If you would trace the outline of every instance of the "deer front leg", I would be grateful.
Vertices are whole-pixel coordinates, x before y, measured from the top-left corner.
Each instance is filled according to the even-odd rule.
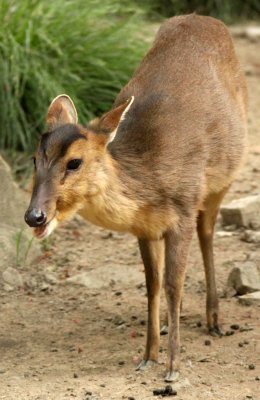
[[[144,239],[139,239],[139,245],[142,258],[144,264],[148,299],[148,313],[147,336],[146,348],[143,360],[137,368],[137,370],[142,370],[153,363],[158,361],[159,346],[160,338],[160,292],[162,283],[162,279],[164,262],[164,240],[153,241]]]
[[[188,253],[192,236],[193,228],[193,223],[189,222],[186,222],[186,227],[183,220],[183,224],[178,231],[168,231],[165,235],[165,289],[168,306],[168,322],[169,326],[168,349],[168,354],[167,373],[164,381],[170,382],[175,380],[179,377],[180,355],[180,334],[179,330],[180,316],[180,312],[186,266]]]

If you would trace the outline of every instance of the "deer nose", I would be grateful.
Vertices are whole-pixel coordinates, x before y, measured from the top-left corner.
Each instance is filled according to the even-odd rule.
[[[33,208],[32,209],[28,209],[25,214],[25,222],[31,227],[38,227],[46,223],[47,217],[45,212],[39,209]]]

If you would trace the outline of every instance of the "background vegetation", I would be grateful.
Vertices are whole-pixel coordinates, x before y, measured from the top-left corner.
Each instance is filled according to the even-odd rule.
[[[224,22],[229,23],[239,20],[251,19],[260,17],[260,0],[143,0],[141,3],[149,16],[157,18],[158,15],[169,17],[175,15],[196,12],[199,14],[210,15],[223,20]]]
[[[125,84],[143,55],[147,45],[140,37],[139,32],[141,14],[125,3],[123,14],[121,2],[114,0],[56,0],[51,2],[47,0],[1,0],[0,7],[0,147],[11,148],[30,151],[34,147],[38,132],[43,132],[46,112],[52,98],[64,92],[70,95],[76,103],[82,123],[103,111],[108,110],[121,87]]]
[[[65,0],[1,0],[0,7],[0,148],[4,148],[30,151],[34,148],[38,133],[43,132],[46,112],[52,98],[64,92],[72,97],[79,111],[80,122],[84,123],[91,118],[109,109],[120,89],[129,79],[148,47],[146,40],[149,19],[158,20],[169,16],[196,11],[200,13],[213,15],[229,22],[239,17],[255,17],[260,15],[260,0],[145,0],[141,2],[136,0]],[[149,40],[154,33],[148,33]]]

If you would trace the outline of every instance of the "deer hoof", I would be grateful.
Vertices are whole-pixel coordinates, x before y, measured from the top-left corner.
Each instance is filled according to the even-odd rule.
[[[210,328],[209,329],[208,331],[211,336],[216,337],[221,337],[225,334],[224,333],[220,328],[219,326],[215,326]]]
[[[136,369],[136,371],[144,371],[157,365],[157,362],[152,360],[142,360],[141,362]]]
[[[167,372],[166,376],[164,380],[166,381],[164,382],[172,382],[178,380],[179,376],[180,375],[178,371],[170,371],[168,372]]]

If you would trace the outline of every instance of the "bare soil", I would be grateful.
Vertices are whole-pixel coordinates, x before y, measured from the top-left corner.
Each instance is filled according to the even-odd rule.
[[[25,288],[17,291],[0,291],[0,399],[17,400],[54,400],[74,398],[80,400],[117,399],[130,399],[141,400],[162,398],[153,394],[153,389],[166,387],[163,380],[168,336],[161,336],[161,349],[159,365],[146,372],[136,372],[135,368],[144,351],[146,330],[147,304],[143,270],[135,238],[129,235],[111,233],[88,224],[77,217],[54,233],[49,242],[43,244],[43,255],[31,266],[21,265],[19,269],[26,283]],[[240,229],[223,236],[217,233],[224,230],[218,221],[215,243],[215,257],[222,326],[225,331],[230,331],[233,323],[239,326],[233,335],[216,338],[207,336],[205,321],[205,288],[203,267],[196,237],[193,242],[187,274],[181,324],[182,356],[181,379],[172,387],[178,391],[176,399],[229,400],[260,399],[260,319],[259,306],[242,306],[236,298],[224,297],[228,272],[236,265],[251,260],[260,266],[260,252],[256,245],[247,243],[241,240],[243,233]],[[247,73],[250,99],[249,127],[250,141],[250,151],[247,163],[224,201],[260,193],[260,43],[238,38],[236,42],[236,48]],[[86,273],[86,287],[69,281],[77,276],[82,281],[82,273]],[[166,309],[165,299],[162,295],[162,318]]]

